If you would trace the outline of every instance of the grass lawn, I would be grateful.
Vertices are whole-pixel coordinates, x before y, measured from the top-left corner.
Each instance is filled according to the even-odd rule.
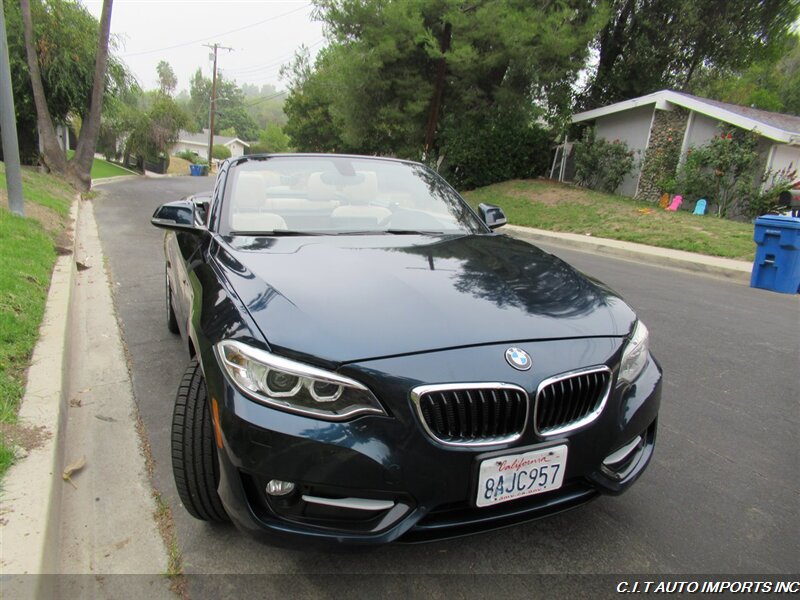
[[[91,170],[91,179],[100,179],[121,176],[138,175],[138,173],[102,159],[94,158]],[[68,159],[71,159],[74,154],[74,150],[68,150],[67,155]]]
[[[33,348],[37,340],[58,246],[67,244],[66,219],[74,193],[69,184],[51,175],[44,175],[32,170],[23,170],[24,218],[13,215],[8,209],[4,163],[0,163],[0,279],[0,434],[0,477],[5,473],[13,458],[8,437],[14,437],[13,427],[24,388],[25,374]]]
[[[656,204],[598,192],[546,180],[514,180],[465,192],[464,196],[474,208],[481,202],[495,204],[503,208],[511,224],[627,241],[709,255],[752,261],[755,253],[752,224],[730,221],[711,216],[694,216],[689,211],[669,212],[658,208]]]
[[[177,156],[170,156],[170,161],[167,173],[173,175],[189,176],[190,172],[190,166],[192,163],[184,159]]]
[[[98,179],[130,175],[138,175],[138,173],[124,168],[113,163],[108,162],[104,160],[95,158],[92,165],[91,172],[91,179]]]

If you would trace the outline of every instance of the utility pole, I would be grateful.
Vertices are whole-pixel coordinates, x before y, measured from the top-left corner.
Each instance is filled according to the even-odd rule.
[[[24,217],[21,172],[13,95],[11,82],[10,67],[3,4],[0,0],[0,129],[2,133],[2,140],[3,156],[5,164],[9,207],[12,213]]]
[[[214,136],[214,123],[216,108],[216,93],[217,71],[217,51],[220,49],[233,51],[233,48],[223,47],[216,43],[212,45],[204,44],[204,46],[213,50],[213,64],[212,87],[210,106],[209,129],[208,159],[209,167],[209,174],[211,174],[212,158],[212,152]]]

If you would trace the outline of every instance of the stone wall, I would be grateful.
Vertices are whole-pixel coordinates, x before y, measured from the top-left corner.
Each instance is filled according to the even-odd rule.
[[[688,120],[689,110],[676,106],[672,111],[656,110],[648,145],[641,167],[641,175],[636,198],[642,200],[657,201],[664,192],[657,183],[664,178],[674,175]]]

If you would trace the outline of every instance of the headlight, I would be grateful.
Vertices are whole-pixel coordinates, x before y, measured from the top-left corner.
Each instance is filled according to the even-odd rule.
[[[222,341],[215,346],[218,359],[233,383],[246,395],[254,400],[279,409],[327,420],[340,421],[364,414],[386,414],[379,402],[367,388],[358,382],[340,375],[297,362],[233,341]]]
[[[637,378],[644,368],[647,362],[648,356],[648,347],[649,333],[647,328],[641,321],[637,321],[630,339],[627,344],[623,353],[619,373],[619,381],[631,382]]]

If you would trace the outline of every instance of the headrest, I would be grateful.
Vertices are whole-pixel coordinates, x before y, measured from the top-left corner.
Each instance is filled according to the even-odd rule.
[[[266,187],[265,182],[260,173],[254,172],[241,172],[237,180],[233,198],[233,210],[259,209],[263,207],[266,196]]]

